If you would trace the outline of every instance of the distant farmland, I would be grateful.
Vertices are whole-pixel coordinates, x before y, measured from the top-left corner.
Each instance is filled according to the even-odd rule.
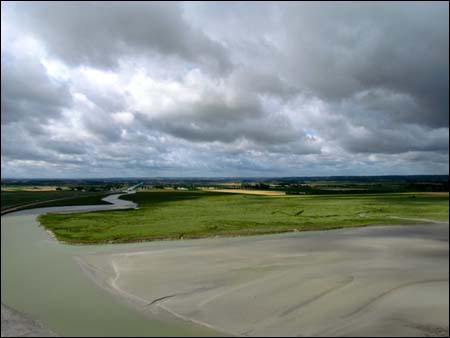
[[[31,208],[56,206],[69,205],[105,204],[109,203],[100,200],[107,195],[106,193],[92,192],[68,191],[55,191],[51,190],[47,191],[5,191],[1,190],[1,208],[2,214],[8,211]]]

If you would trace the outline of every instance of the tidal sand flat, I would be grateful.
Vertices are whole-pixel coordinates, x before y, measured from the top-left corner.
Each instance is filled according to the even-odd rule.
[[[52,337],[56,336],[55,334],[44,327],[39,323],[35,321],[29,317],[10,308],[2,304],[1,305],[1,337]]]
[[[248,336],[449,336],[449,228],[448,223],[405,226],[380,226],[352,229],[233,238],[214,238],[183,241],[169,241],[146,243],[138,247],[119,247],[111,251],[77,255],[85,271],[100,285],[127,300],[143,312],[182,319],[231,335]]]

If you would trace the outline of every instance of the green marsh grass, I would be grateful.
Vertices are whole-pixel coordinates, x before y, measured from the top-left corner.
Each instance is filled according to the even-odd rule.
[[[129,242],[165,239],[194,238],[213,236],[231,236],[265,234],[292,231],[321,230],[378,224],[391,224],[414,223],[400,218],[415,218],[439,220],[448,220],[448,195],[414,193],[350,195],[307,195],[265,196],[218,193],[198,191],[181,192],[175,191],[152,191],[133,194],[121,197],[139,203],[139,210],[104,211],[72,214],[51,214],[41,215],[39,219],[43,225],[54,233],[59,240],[75,243]]]

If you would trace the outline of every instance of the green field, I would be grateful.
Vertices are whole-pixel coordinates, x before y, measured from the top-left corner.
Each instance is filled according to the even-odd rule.
[[[25,208],[47,207],[53,206],[74,205],[103,204],[109,204],[100,199],[107,195],[106,193],[92,192],[66,191],[1,191],[1,210],[3,211],[12,208],[27,209]]]
[[[127,242],[162,239],[194,238],[212,236],[228,236],[262,234],[292,231],[318,230],[375,224],[396,224],[413,222],[391,217],[416,218],[442,220],[448,220],[449,210],[448,195],[419,193],[352,195],[282,196],[275,197],[204,192],[192,192],[158,191],[156,192],[142,192],[122,197],[139,203],[139,210],[127,210],[73,214],[48,214],[40,216],[40,222],[55,234],[59,240],[76,243]]]

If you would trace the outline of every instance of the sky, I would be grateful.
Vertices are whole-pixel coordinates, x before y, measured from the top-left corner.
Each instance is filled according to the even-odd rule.
[[[338,3],[288,2],[169,2],[8,2],[1,2],[1,178],[140,177],[226,177],[449,174],[449,2]]]

